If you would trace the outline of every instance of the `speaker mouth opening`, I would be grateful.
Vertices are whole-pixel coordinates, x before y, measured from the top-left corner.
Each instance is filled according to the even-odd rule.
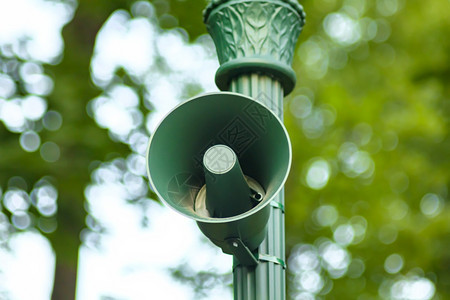
[[[207,208],[206,188],[206,184],[202,186],[202,187],[195,198],[193,207],[193,211],[197,216],[211,220],[219,220],[223,221],[231,218],[235,218],[254,210],[261,202],[264,198],[266,194],[262,186],[254,179],[248,176],[244,175],[244,177],[248,185],[251,192],[249,196],[254,204],[252,208],[243,213],[239,214],[229,217],[215,217],[213,212],[210,212]]]
[[[260,215],[277,196],[288,176],[292,157],[290,140],[287,131],[279,117],[263,104],[247,96],[230,92],[220,92],[200,95],[187,100],[176,107],[159,123],[150,138],[147,150],[147,171],[151,188],[162,202],[175,211],[200,223],[232,223],[255,214]],[[226,145],[233,149],[237,154],[242,167],[243,173],[255,179],[263,188],[263,192],[250,193],[251,200],[255,204],[250,209],[229,217],[215,217],[195,209],[197,196],[205,183],[204,179],[205,175],[201,166],[202,156],[210,146],[219,143]]]

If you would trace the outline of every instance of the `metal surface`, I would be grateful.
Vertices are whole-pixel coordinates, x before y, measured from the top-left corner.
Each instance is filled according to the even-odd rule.
[[[228,90],[250,96],[269,107],[273,113],[282,119],[283,113],[283,96],[289,94],[295,85],[295,74],[291,67],[292,60],[296,42],[304,24],[305,15],[301,6],[294,0],[217,0],[210,3],[204,14],[204,19],[208,29],[216,45],[219,61],[221,65],[216,74],[216,84],[222,90]],[[286,296],[284,212],[284,191],[280,190],[272,199],[266,236],[257,251],[263,257],[256,266],[246,266],[241,264],[238,259],[234,259],[233,277],[234,281],[234,300],[284,300]]]
[[[250,189],[250,195],[253,199],[252,200],[253,206],[258,205],[265,197],[265,192],[261,185],[254,179],[248,176],[244,175],[244,179],[246,180],[247,185]],[[194,201],[194,209],[196,213],[202,216],[210,217],[212,216],[206,207],[206,183],[200,190],[197,195]],[[273,200],[269,205],[274,205]],[[260,197],[260,199],[257,198]]]
[[[287,177],[291,162],[291,148],[289,138],[283,124],[275,114],[262,104],[244,95],[228,92],[221,92],[202,95],[186,101],[170,112],[159,125],[152,136],[147,155],[148,170],[151,187],[166,204],[180,213],[197,221],[198,226],[206,236],[226,253],[233,254],[226,240],[230,238],[239,238],[252,251],[256,249],[266,234],[271,202],[282,187]],[[205,204],[200,210],[197,201],[207,202],[201,198],[203,186],[208,183],[206,178],[211,172],[207,170],[205,175],[204,155],[213,145],[224,145],[230,148],[236,155],[250,191],[260,192],[263,197],[259,202],[255,200],[254,207],[240,208],[236,212],[228,211],[226,217],[217,217],[210,215]],[[219,168],[209,167],[217,173],[227,171],[229,166]],[[231,192],[220,188],[216,189],[225,193]],[[208,201],[217,201],[213,195]],[[212,206],[223,207],[214,203]],[[234,164],[230,170],[238,165]]]
[[[215,0],[205,9],[204,20],[215,43],[221,65],[216,74],[216,83],[220,89],[234,91],[202,95],[186,101],[173,110],[160,124],[151,138],[147,154],[147,165],[151,187],[166,204],[180,213],[195,220],[203,233],[226,253],[233,255],[234,296],[236,300],[284,300],[286,296],[285,286],[284,195],[283,187],[289,171],[291,162],[291,147],[289,138],[281,120],[283,115],[283,96],[291,92],[295,85],[296,77],[291,65],[296,42],[303,26],[305,17],[302,7],[294,0]],[[225,164],[216,166],[213,157],[224,154]]]
[[[215,42],[219,61],[221,65],[216,74],[216,84],[222,90],[230,90],[230,82],[241,74],[264,74],[276,78],[278,82],[282,84],[285,94],[290,93],[295,85],[296,79],[295,73],[290,66],[292,61],[295,45],[304,23],[305,17],[302,6],[295,0],[230,0],[217,0],[211,2],[204,12],[204,18],[208,31]]]
[[[209,148],[204,155],[203,161],[204,167],[206,186],[206,209],[211,217],[218,218],[232,217],[250,210],[256,205],[251,197],[251,191],[245,179],[236,155],[232,149],[225,145],[219,144]]]
[[[258,259],[239,238],[231,238],[227,240],[228,245],[233,256],[238,260],[239,260],[239,264],[244,265],[248,267],[255,266],[258,264]]]
[[[286,281],[285,268],[280,264],[275,263],[272,261],[260,261],[256,267],[251,267],[240,265],[236,260],[233,273],[234,283],[234,298],[244,300],[282,300],[286,299]],[[271,107],[272,111],[277,113],[282,118],[283,90],[279,82],[270,77],[253,73],[252,75],[243,75],[235,79],[231,83],[231,90],[255,97],[261,102]],[[285,261],[285,238],[284,221],[284,210],[274,206],[272,203],[278,203],[280,207],[284,207],[284,190],[281,190],[273,199],[271,204],[269,221],[267,227],[267,233],[265,238],[257,250],[260,254],[279,258],[280,260]],[[247,285],[251,282],[252,286]]]

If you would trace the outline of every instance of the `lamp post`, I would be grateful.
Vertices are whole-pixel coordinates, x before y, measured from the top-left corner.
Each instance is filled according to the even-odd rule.
[[[283,97],[290,93],[295,86],[296,76],[291,66],[295,44],[304,24],[305,14],[301,5],[295,0],[213,0],[204,11],[204,22],[215,43],[219,61],[221,65],[216,74],[216,83],[220,90],[235,92],[249,96],[263,103],[276,115],[282,120],[283,114]],[[233,268],[234,300],[282,300],[286,299],[284,204],[284,190],[281,190],[272,200],[270,204],[270,214],[266,235],[255,255],[259,261],[255,266],[242,265],[235,255]]]
[[[196,221],[201,231],[225,253],[233,255],[234,300],[282,300],[286,299],[285,280],[284,199],[283,186],[288,175],[292,157],[289,137],[281,120],[283,115],[283,97],[292,91],[296,80],[294,71],[290,67],[296,42],[304,23],[304,14],[301,6],[294,0],[218,0],[211,3],[205,11],[204,18],[210,33],[214,40],[221,65],[216,74],[216,83],[222,92],[205,94],[186,100],[170,112],[161,122],[151,137],[147,154],[147,165],[150,185],[162,201],[178,212]]]

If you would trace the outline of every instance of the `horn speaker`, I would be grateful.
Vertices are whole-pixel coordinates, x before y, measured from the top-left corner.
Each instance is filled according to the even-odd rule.
[[[163,202],[183,215],[195,220],[203,233],[226,253],[231,254],[235,253],[232,248],[242,244],[252,251],[256,249],[265,237],[269,217],[270,203],[283,186],[288,175],[291,163],[291,147],[289,137],[283,124],[277,116],[267,107],[251,98],[240,94],[228,92],[219,92],[200,95],[182,103],[170,112],[158,126],[151,138],[147,154],[147,167],[151,186]]]

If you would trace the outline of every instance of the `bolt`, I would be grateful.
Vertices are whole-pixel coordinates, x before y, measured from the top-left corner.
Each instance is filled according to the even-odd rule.
[[[238,243],[236,242],[234,242],[232,243],[233,247],[237,248],[238,247]]]
[[[261,193],[255,192],[257,193],[253,194],[253,198],[257,201],[261,201],[263,197]]]

